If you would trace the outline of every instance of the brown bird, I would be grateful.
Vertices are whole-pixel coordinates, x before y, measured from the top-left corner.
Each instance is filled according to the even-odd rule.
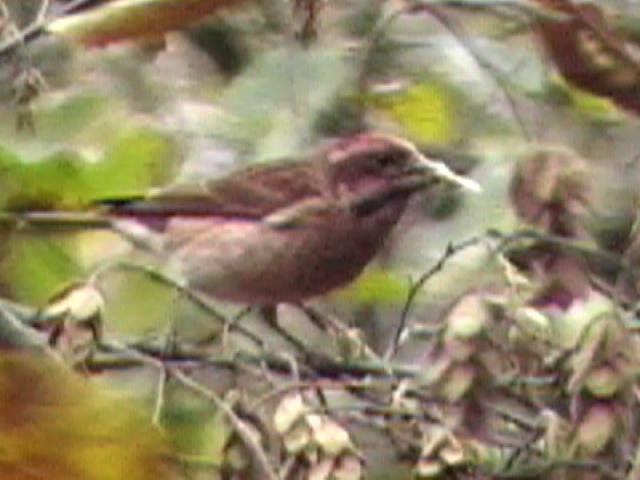
[[[443,164],[426,158],[411,143],[393,136],[377,133],[366,133],[338,141],[320,149],[304,161],[251,166],[223,178],[192,185],[179,186],[157,192],[144,199],[111,201],[110,211],[119,218],[119,229],[131,232],[131,220],[144,224],[156,233],[157,248],[168,255],[172,264],[190,287],[221,299],[256,304],[270,304],[299,301],[328,292],[353,280],[375,255],[404,211],[410,197],[415,193],[443,180],[477,191],[477,184],[454,173]]]

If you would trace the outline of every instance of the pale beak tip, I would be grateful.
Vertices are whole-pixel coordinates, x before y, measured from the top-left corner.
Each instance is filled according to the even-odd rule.
[[[458,174],[453,171],[442,162],[425,159],[425,164],[436,176],[455,184],[465,189],[475,193],[481,193],[483,190],[479,183],[472,179]]]
[[[480,184],[476,181],[472,179],[465,177],[459,177],[458,182],[462,187],[474,193],[479,194],[483,192],[483,189]]]

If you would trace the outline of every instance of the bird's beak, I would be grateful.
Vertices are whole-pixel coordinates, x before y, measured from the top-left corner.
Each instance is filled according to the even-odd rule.
[[[477,182],[472,179],[459,175],[453,171],[446,165],[442,162],[430,159],[425,156],[415,148],[414,152],[415,163],[413,163],[411,169],[413,173],[420,173],[434,176],[441,179],[449,182],[476,193],[482,192],[482,188]]]

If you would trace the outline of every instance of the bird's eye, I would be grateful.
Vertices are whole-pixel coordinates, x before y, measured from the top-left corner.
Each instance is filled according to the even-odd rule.
[[[387,154],[386,155],[382,155],[377,157],[376,160],[376,164],[381,168],[385,168],[389,166],[394,163],[394,159],[391,155]]]

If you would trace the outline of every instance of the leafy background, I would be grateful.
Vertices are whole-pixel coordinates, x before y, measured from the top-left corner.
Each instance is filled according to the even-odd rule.
[[[70,7],[84,2],[3,1],[0,13],[0,207],[5,213],[0,231],[0,289],[4,316],[35,326],[37,350],[56,351],[84,377],[81,382],[56,363],[50,374],[28,355],[9,356],[1,368],[8,380],[0,392],[6,418],[21,414],[35,430],[11,429],[9,453],[0,455],[0,478],[244,478],[268,478],[246,431],[261,441],[284,478],[362,478],[399,478],[422,477],[465,478],[570,476],[594,465],[595,478],[633,478],[636,417],[634,339],[633,295],[624,303],[616,289],[588,288],[583,262],[610,254],[631,263],[636,204],[638,125],[628,98],[638,97],[637,78],[623,89],[604,73],[597,88],[567,74],[569,66],[552,54],[544,20],[569,21],[560,1],[409,2],[389,0],[234,2],[112,0],[71,12]],[[219,175],[245,164],[299,156],[327,138],[351,133],[370,127],[405,136],[483,185],[478,195],[441,190],[416,201],[379,257],[354,284],[312,304],[343,326],[327,332],[314,327],[298,310],[284,305],[278,317],[284,329],[305,340],[305,348],[334,359],[326,379],[289,344],[254,313],[244,314],[242,306],[215,304],[215,309],[271,343],[265,352],[158,276],[167,272],[162,260],[133,249],[115,233],[98,229],[15,223],[15,213],[36,210],[85,212],[96,199],[138,195],[175,181]],[[506,383],[505,376],[521,380],[513,389],[535,419],[523,435],[514,405],[500,427],[527,440],[496,441],[486,403]],[[637,1],[607,1],[597,3],[616,44],[635,55]],[[532,226],[563,239],[499,253],[487,247],[497,235],[472,242],[490,230],[510,234]],[[366,381],[369,373],[387,389],[373,412],[357,405],[369,402],[333,380]],[[80,304],[101,318],[105,341],[97,348],[69,295],[87,282],[100,293],[82,291]],[[599,59],[611,44],[596,41],[582,69],[608,72]],[[32,455],[25,446],[67,439],[74,434],[92,451],[84,453],[71,440]],[[13,407],[32,383],[45,393],[25,398],[37,411],[16,412]],[[131,474],[97,455],[106,440]],[[398,324],[410,320],[400,350],[389,358]],[[119,259],[148,265],[148,272],[106,267]],[[569,307],[556,308],[557,284],[572,293]],[[20,43],[16,33],[42,23],[42,34]],[[291,362],[314,373],[303,379],[279,363]],[[551,377],[555,382],[539,391],[521,385]],[[526,214],[544,200],[556,207],[537,216]],[[613,73],[627,73],[625,60],[614,56]],[[453,409],[432,418],[430,409],[445,403]],[[377,377],[380,364],[391,367],[389,378]],[[470,428],[465,417],[475,413],[480,424]],[[514,190],[517,174],[530,189]],[[453,247],[436,274],[428,272]],[[46,424],[54,417],[62,419],[63,429]],[[413,365],[408,385],[400,372]],[[367,364],[360,377],[348,369]],[[129,458],[131,444],[145,452]],[[183,356],[187,366],[168,361]],[[565,31],[581,33],[582,23]],[[557,271],[573,272],[569,281]]]

